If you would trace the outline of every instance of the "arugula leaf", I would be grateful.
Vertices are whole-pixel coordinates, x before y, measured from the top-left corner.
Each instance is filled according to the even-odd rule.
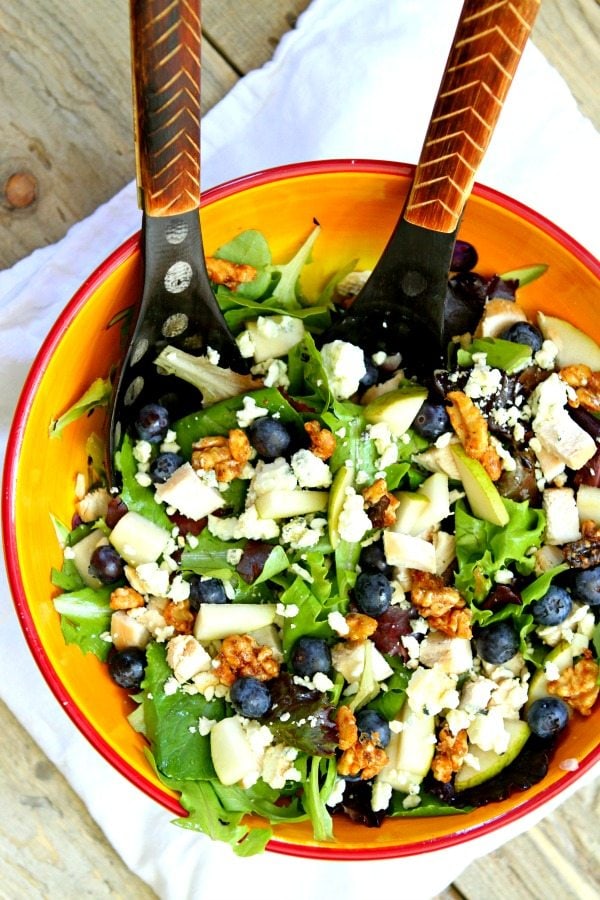
[[[257,271],[255,278],[249,282],[240,284],[234,292],[228,292],[235,296],[251,298],[257,298],[263,295],[269,289],[272,278],[270,268],[272,259],[269,246],[263,234],[257,230],[248,229],[242,232],[230,241],[218,248],[214,255],[216,258],[225,259],[238,264],[252,265]]]
[[[333,820],[326,806],[326,801],[330,794],[335,778],[335,761],[327,761],[314,756],[310,762],[310,769],[304,792],[304,804],[311,820],[315,839],[319,841],[333,841]],[[326,774],[325,783],[321,788],[320,775],[323,768]],[[333,768],[333,777],[331,774]]]
[[[301,417],[276,388],[264,388],[222,401],[206,409],[191,414],[174,423],[174,428],[182,453],[186,458],[191,455],[193,443],[203,437],[211,435],[226,435],[230,429],[239,428],[236,413],[244,407],[244,396],[253,398],[259,407],[268,409],[271,416],[276,415],[282,422],[302,431],[303,423]]]
[[[321,414],[329,407],[333,400],[333,396],[329,386],[327,373],[322,363],[321,356],[316,347],[313,337],[307,332],[302,340],[290,350],[288,358],[288,376],[290,380],[290,392],[301,399],[305,404],[312,407]]]
[[[468,348],[459,348],[457,352],[457,361],[459,366],[466,367],[473,365],[473,353],[485,353],[487,358],[487,365],[502,370],[510,374],[519,371],[532,361],[532,349],[527,345],[513,342],[499,338],[488,337],[474,339]]]
[[[221,287],[218,296],[221,307],[226,309],[224,316],[227,323],[232,331],[237,332],[247,321],[255,319],[261,315],[292,315],[296,318],[302,319],[306,327],[316,331],[322,330],[329,325],[331,318],[328,307],[321,305],[317,305],[290,310],[274,304],[270,298],[260,300],[247,299],[229,291],[227,299],[222,295],[227,289]]]
[[[91,652],[102,660],[106,660],[111,644],[100,636],[109,629],[112,612],[110,605],[110,597],[113,586],[103,586],[97,589],[86,587],[57,596],[53,601],[54,607],[61,617],[61,630],[67,644],[76,643],[84,653]]]
[[[352,543],[344,540],[340,540],[335,550],[335,562],[337,581],[337,585],[340,602],[345,605],[348,600],[350,590],[354,587],[358,575],[357,568],[361,550],[361,543]]]
[[[291,260],[286,264],[273,266],[273,271],[280,276],[270,300],[285,310],[291,311],[300,306],[298,298],[299,279],[302,270],[309,260],[312,248],[320,232],[320,226],[316,226]]]
[[[181,779],[200,779],[215,778],[215,773],[211,758],[209,736],[200,734],[197,727],[199,718],[205,716],[210,719],[222,719],[225,713],[225,702],[221,699],[208,701],[200,694],[188,694],[179,690],[173,694],[166,694],[164,690],[165,682],[172,677],[172,672],[166,660],[166,651],[163,645],[153,642],[147,648],[147,662],[143,684],[144,696],[143,702],[146,733],[150,741],[158,770],[166,776]]]
[[[272,823],[305,821],[307,817],[297,797],[289,797],[289,803],[285,805],[277,803],[283,792],[272,788],[263,781],[259,781],[249,788],[243,788],[236,785],[226,786],[217,781],[212,781],[214,789],[224,808],[229,812],[238,812],[262,816]],[[291,783],[293,792],[297,792],[297,783]]]
[[[391,804],[387,811],[387,814],[394,817],[426,817],[447,815],[462,814],[472,811],[473,807],[466,806],[462,808],[455,807],[426,792],[421,792],[420,797],[421,801],[417,807],[405,809],[402,804],[406,796],[393,790]]]
[[[519,287],[521,288],[542,276],[548,269],[548,264],[535,264],[529,266],[509,271],[499,276],[503,281],[519,280]]]
[[[112,385],[109,378],[96,378],[78,400],[61,415],[50,422],[49,434],[52,439],[59,436],[66,426],[80,418],[86,416],[97,408],[108,405],[112,392]]]
[[[155,500],[153,487],[144,487],[139,484],[135,477],[138,470],[136,461],[133,455],[133,444],[130,436],[126,435],[123,440],[120,448],[115,455],[115,464],[117,469],[121,474],[122,485],[121,498],[129,509],[137,512],[155,524],[171,532],[173,524],[169,519],[163,506]]]

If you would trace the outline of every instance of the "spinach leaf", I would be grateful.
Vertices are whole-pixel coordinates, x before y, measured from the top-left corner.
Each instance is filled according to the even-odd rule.
[[[126,435],[119,450],[115,455],[115,462],[117,470],[121,473],[122,486],[121,497],[123,501],[129,509],[137,512],[155,524],[169,531],[174,527],[167,515],[163,506],[155,500],[153,487],[142,487],[135,478],[137,471],[137,463],[133,455],[133,445],[130,436]]]

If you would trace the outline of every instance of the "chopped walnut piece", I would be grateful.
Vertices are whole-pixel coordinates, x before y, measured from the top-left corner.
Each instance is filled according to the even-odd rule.
[[[318,421],[314,420],[305,423],[304,428],[310,438],[311,442],[310,450],[314,455],[323,460],[327,460],[332,456],[336,448],[336,438],[330,430],[322,427]]]
[[[166,624],[174,627],[175,631],[179,634],[192,634],[195,617],[194,613],[191,611],[188,600],[184,600],[177,603],[170,600],[164,608],[163,614]]]
[[[344,618],[350,630],[345,637],[346,640],[352,642],[361,642],[365,640],[375,632],[378,626],[377,620],[367,615],[360,613],[350,613]]]
[[[338,745],[343,752],[338,760],[337,767],[338,773],[343,776],[355,776],[359,774],[362,780],[370,780],[382,770],[388,761],[387,755],[383,749],[366,734],[359,735],[354,714],[347,706],[340,706],[337,711],[336,722],[338,729]]]
[[[240,429],[231,429],[228,436],[206,436],[193,444],[191,463],[194,469],[207,471],[214,470],[218,481],[228,483],[239,477],[244,467],[251,455],[251,449],[249,441],[245,433]]]
[[[354,745],[358,739],[358,730],[354,714],[348,706],[343,705],[338,708],[336,715],[336,723],[338,730],[338,745],[340,749],[345,750]]]
[[[579,569],[586,569],[600,564],[600,531],[597,525],[588,519],[581,524],[582,538],[566,544],[562,545],[562,551],[564,559],[572,568]]]
[[[586,651],[581,659],[575,665],[565,668],[557,680],[548,682],[548,689],[550,693],[565,700],[570,706],[584,716],[589,716],[600,691],[598,680],[600,671],[598,664],[592,657],[590,651]]]
[[[279,661],[275,659],[271,648],[260,644],[249,634],[227,636],[223,641],[220,650],[215,659],[217,663],[214,671],[220,682],[229,686],[239,677],[253,677],[261,681],[266,681],[279,675],[280,665]]]
[[[213,257],[207,257],[206,262],[207,270],[212,283],[224,285],[233,291],[238,285],[252,281],[256,276],[257,271],[255,267],[247,264],[238,264],[224,259],[220,259]]]
[[[451,779],[453,774],[459,770],[468,751],[468,742],[466,728],[453,735],[446,721],[439,731],[435,754],[431,766],[433,777],[443,783],[448,783]]]
[[[142,594],[130,587],[119,587],[112,591],[109,604],[111,609],[116,610],[125,610],[137,608],[144,606],[145,602]]]
[[[396,510],[399,505],[399,500],[391,493],[387,489],[387,484],[385,478],[381,478],[376,480],[373,484],[363,490],[362,494],[365,504],[367,513],[374,528],[386,528],[392,526],[396,520]]]
[[[454,391],[447,394],[447,398],[451,404],[447,409],[451,424],[464,449],[468,456],[479,461],[493,482],[498,480],[502,474],[503,466],[502,461],[495,448],[491,443],[486,419],[470,397],[461,391]]]
[[[559,371],[560,377],[571,387],[575,389],[575,397],[571,396],[568,400],[569,405],[574,408],[581,406],[592,412],[600,412],[600,371],[592,371],[590,367],[582,364],[565,367]]]
[[[453,637],[461,637],[468,638],[472,637],[471,626],[471,614],[458,590],[445,584],[443,579],[439,576],[417,570],[411,570],[411,602],[423,617],[427,619],[431,627]]]

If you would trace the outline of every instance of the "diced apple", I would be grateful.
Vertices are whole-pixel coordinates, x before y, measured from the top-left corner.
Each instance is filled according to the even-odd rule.
[[[276,615],[276,604],[266,604],[236,603],[219,605],[213,604],[201,604],[196,619],[194,629],[194,635],[198,641],[203,642],[219,639],[235,634],[251,633],[274,623]]]
[[[423,529],[417,526],[420,519],[429,503],[428,498],[422,494],[415,492],[399,492],[395,495],[399,501],[399,505],[396,512],[396,521],[391,530],[397,532],[417,536]]]
[[[477,767],[466,763],[457,771],[454,783],[455,789],[459,791],[481,784],[495,776],[513,761],[520,753],[530,734],[530,729],[526,722],[519,720],[504,720],[504,727],[509,734],[509,740],[507,750],[500,755],[492,750],[484,751],[474,745],[469,746],[469,751],[477,761]]]
[[[371,424],[386,423],[394,436],[399,437],[406,433],[427,397],[427,390],[419,386],[412,385],[385,394],[377,398],[366,406],[364,412],[366,421]]]
[[[156,486],[155,495],[157,500],[175,508],[185,516],[195,520],[200,520],[224,505],[224,500],[220,492],[215,488],[201,481],[192,466],[186,462],[176,470],[170,478],[165,482]]]
[[[538,324],[544,338],[553,342],[558,350],[556,362],[560,368],[572,365],[588,365],[592,370],[596,371],[600,369],[600,346],[590,337],[578,328],[565,320],[538,312],[537,317]]]
[[[395,532],[386,529],[383,533],[384,550],[387,562],[390,565],[422,570],[433,574],[436,570],[436,563],[435,550],[433,544],[421,538]]]
[[[491,523],[502,527],[507,524],[509,517],[501,496],[482,465],[476,460],[469,457],[459,443],[451,447],[471,510],[475,516]]]
[[[215,771],[220,782],[227,786],[235,784],[257,768],[257,760],[251,745],[237,716],[229,716],[215,723],[210,732],[210,747],[212,760]]]
[[[260,519],[277,519],[323,512],[327,509],[329,500],[329,491],[301,490],[279,490],[269,492],[259,495],[256,499],[255,503]]]
[[[431,630],[420,643],[419,661],[423,666],[430,667],[436,666],[448,674],[461,674],[468,671],[473,666],[473,659],[471,641],[467,638],[451,637],[441,632]]]
[[[346,490],[354,484],[354,470],[352,466],[348,466],[342,465],[335,474],[329,494],[328,511],[327,515],[329,539],[333,549],[338,546],[340,539],[338,528],[339,519],[346,497]]]
[[[110,542],[125,561],[133,566],[156,561],[165,550],[170,539],[170,533],[135,511],[129,511],[117,522],[109,537]]]
[[[73,562],[78,573],[86,585],[93,588],[99,588],[101,585],[101,581],[89,573],[89,568],[92,556],[96,548],[103,543],[108,543],[105,533],[99,529],[94,529],[80,541],[71,548]]]
[[[246,322],[246,328],[250,335],[254,349],[254,358],[256,363],[284,356],[297,344],[303,339],[305,330],[301,319],[288,316],[275,315],[273,316],[261,316],[256,320]]]
[[[406,702],[397,718],[402,724],[402,730],[392,734],[390,742],[387,747],[388,762],[378,776],[378,780],[391,784],[392,788],[403,793],[408,793],[422,782],[430,767],[435,750],[435,717],[413,711]]]
[[[586,485],[582,485],[578,488],[576,500],[580,521],[590,520],[600,525],[600,487]]]

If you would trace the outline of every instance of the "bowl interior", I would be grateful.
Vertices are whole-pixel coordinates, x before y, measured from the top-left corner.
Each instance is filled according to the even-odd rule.
[[[73,720],[94,745],[126,777],[175,813],[182,813],[176,798],[161,786],[143,755],[144,740],[132,731],[125,718],[131,704],[123,692],[112,683],[96,658],[65,645],[51,600],[50,569],[62,563],[51,515],[68,524],[73,516],[75,476],[87,468],[85,438],[104,426],[101,412],[77,422],[56,438],[49,438],[49,423],[71,405],[97,376],[106,377],[118,359],[126,316],[138,294],[141,278],[139,238],[135,235],[99,268],[67,306],[41,350],[20,400],[7,452],[3,514],[7,564],[16,606],[28,643],[48,683]],[[258,174],[210,191],[203,200],[202,223],[207,253],[248,227],[264,231],[277,261],[288,259],[318,220],[323,228],[302,286],[310,296],[337,270],[354,259],[360,269],[374,265],[393,226],[409,184],[411,168],[395,164],[330,162],[302,165]],[[489,190],[476,187],[465,214],[459,236],[474,243],[480,255],[478,270],[491,274],[542,261],[550,266],[545,276],[521,291],[520,302],[530,310],[540,309],[567,319],[600,340],[600,318],[592,313],[600,304],[600,269],[593,259],[572,240],[529,210]],[[504,801],[461,816],[388,820],[381,829],[368,829],[339,820],[336,845],[319,845],[312,839],[309,825],[278,826],[272,851],[341,859],[408,855],[454,844],[504,824],[542,804],[568,785],[599,757],[600,711],[590,719],[574,719],[543,782]],[[564,772],[558,764],[566,758],[578,759],[579,772]]]

